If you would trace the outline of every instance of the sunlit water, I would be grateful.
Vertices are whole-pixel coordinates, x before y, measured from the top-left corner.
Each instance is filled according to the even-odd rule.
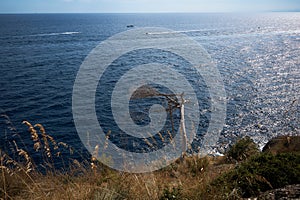
[[[263,14],[92,14],[64,14],[0,15],[0,105],[1,113],[9,116],[15,130],[11,128],[5,119],[1,117],[1,144],[3,148],[7,146],[4,141],[20,140],[14,133],[18,132],[27,147],[32,144],[26,127],[20,123],[25,119],[33,123],[40,123],[44,125],[47,132],[59,141],[63,141],[76,148],[80,152],[86,152],[77,134],[72,117],[72,91],[75,78],[81,64],[90,51],[102,41],[117,33],[128,30],[127,25],[132,23],[136,27],[162,27],[171,29],[179,33],[185,34],[198,42],[208,51],[219,70],[224,82],[227,98],[227,114],[226,123],[220,137],[219,142],[213,149],[223,153],[229,145],[239,137],[248,135],[262,147],[272,137],[285,134],[299,135],[300,125],[300,107],[299,103],[300,93],[300,13],[267,13]],[[105,108],[102,109],[101,99],[98,99],[96,107],[101,110],[102,120],[108,131],[111,118],[105,118]],[[144,112],[134,115],[136,124],[141,123],[138,118],[148,119]],[[197,149],[201,139],[201,132],[192,146]],[[209,117],[204,117],[201,122],[204,131]],[[125,58],[122,60],[129,65],[136,62]],[[156,56],[169,57],[162,52],[155,52]],[[169,34],[167,33],[152,33],[156,34]]]

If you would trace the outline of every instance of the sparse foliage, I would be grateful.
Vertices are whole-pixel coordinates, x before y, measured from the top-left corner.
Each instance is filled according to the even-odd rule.
[[[242,161],[247,159],[250,157],[259,153],[259,150],[257,146],[254,142],[250,137],[247,136],[243,138],[238,140],[229,150],[226,155],[229,161]]]

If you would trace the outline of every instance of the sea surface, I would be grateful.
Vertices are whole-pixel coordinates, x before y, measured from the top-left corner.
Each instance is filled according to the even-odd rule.
[[[116,34],[133,28],[154,27],[168,28],[186,35],[199,43],[208,52],[220,73],[225,87],[227,104],[226,121],[217,144],[212,147],[212,152],[219,152],[224,153],[230,144],[240,137],[248,135],[261,147],[272,137],[285,134],[300,135],[300,13],[275,13],[230,14],[91,14],[0,14],[0,110],[1,114],[0,127],[0,147],[7,150],[14,140],[28,148],[30,152],[32,143],[27,127],[21,123],[25,119],[33,124],[40,123],[45,127],[47,133],[54,137],[57,141],[67,143],[83,155],[86,150],[79,137],[76,130],[72,113],[72,96],[73,86],[79,69],[86,56],[101,42]],[[96,106],[106,126],[105,130],[109,130],[110,118],[105,118],[106,114],[99,99]],[[155,56],[146,57],[150,52],[139,52],[146,59],[163,57],[168,63],[168,55],[158,51],[154,52]],[[205,131],[198,134],[192,147],[197,150]],[[145,113],[133,115],[137,124],[143,125],[144,121],[139,121],[139,116],[147,121]],[[209,122],[209,116],[201,120],[203,131]],[[135,62],[123,55],[122,59],[130,65]],[[197,84],[198,79],[191,75],[190,80]],[[122,63],[118,63],[120,71],[124,70]],[[199,80],[199,88],[205,84]],[[131,24],[135,27],[126,27]]]

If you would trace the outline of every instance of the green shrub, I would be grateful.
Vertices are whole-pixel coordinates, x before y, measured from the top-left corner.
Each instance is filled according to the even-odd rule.
[[[229,195],[233,191],[237,190],[238,194],[242,197],[246,198],[256,196],[261,192],[268,191],[266,190],[273,189],[283,187],[287,185],[296,184],[300,184],[300,154],[288,153],[281,154],[275,155],[265,153],[261,153],[261,154],[253,157],[246,162],[242,163],[233,170],[223,175],[217,179],[212,183],[211,188],[219,188],[222,195]]]
[[[227,157],[229,161],[242,161],[247,159],[250,157],[259,153],[259,150],[257,146],[254,142],[250,137],[247,136],[243,138],[238,140],[229,150],[226,154]]]

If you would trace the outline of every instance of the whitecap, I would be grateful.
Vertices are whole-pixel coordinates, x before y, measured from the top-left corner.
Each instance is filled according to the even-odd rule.
[[[78,34],[81,32],[62,32],[58,33],[45,33],[41,34],[29,35],[32,36],[52,36],[63,35],[67,35]]]

